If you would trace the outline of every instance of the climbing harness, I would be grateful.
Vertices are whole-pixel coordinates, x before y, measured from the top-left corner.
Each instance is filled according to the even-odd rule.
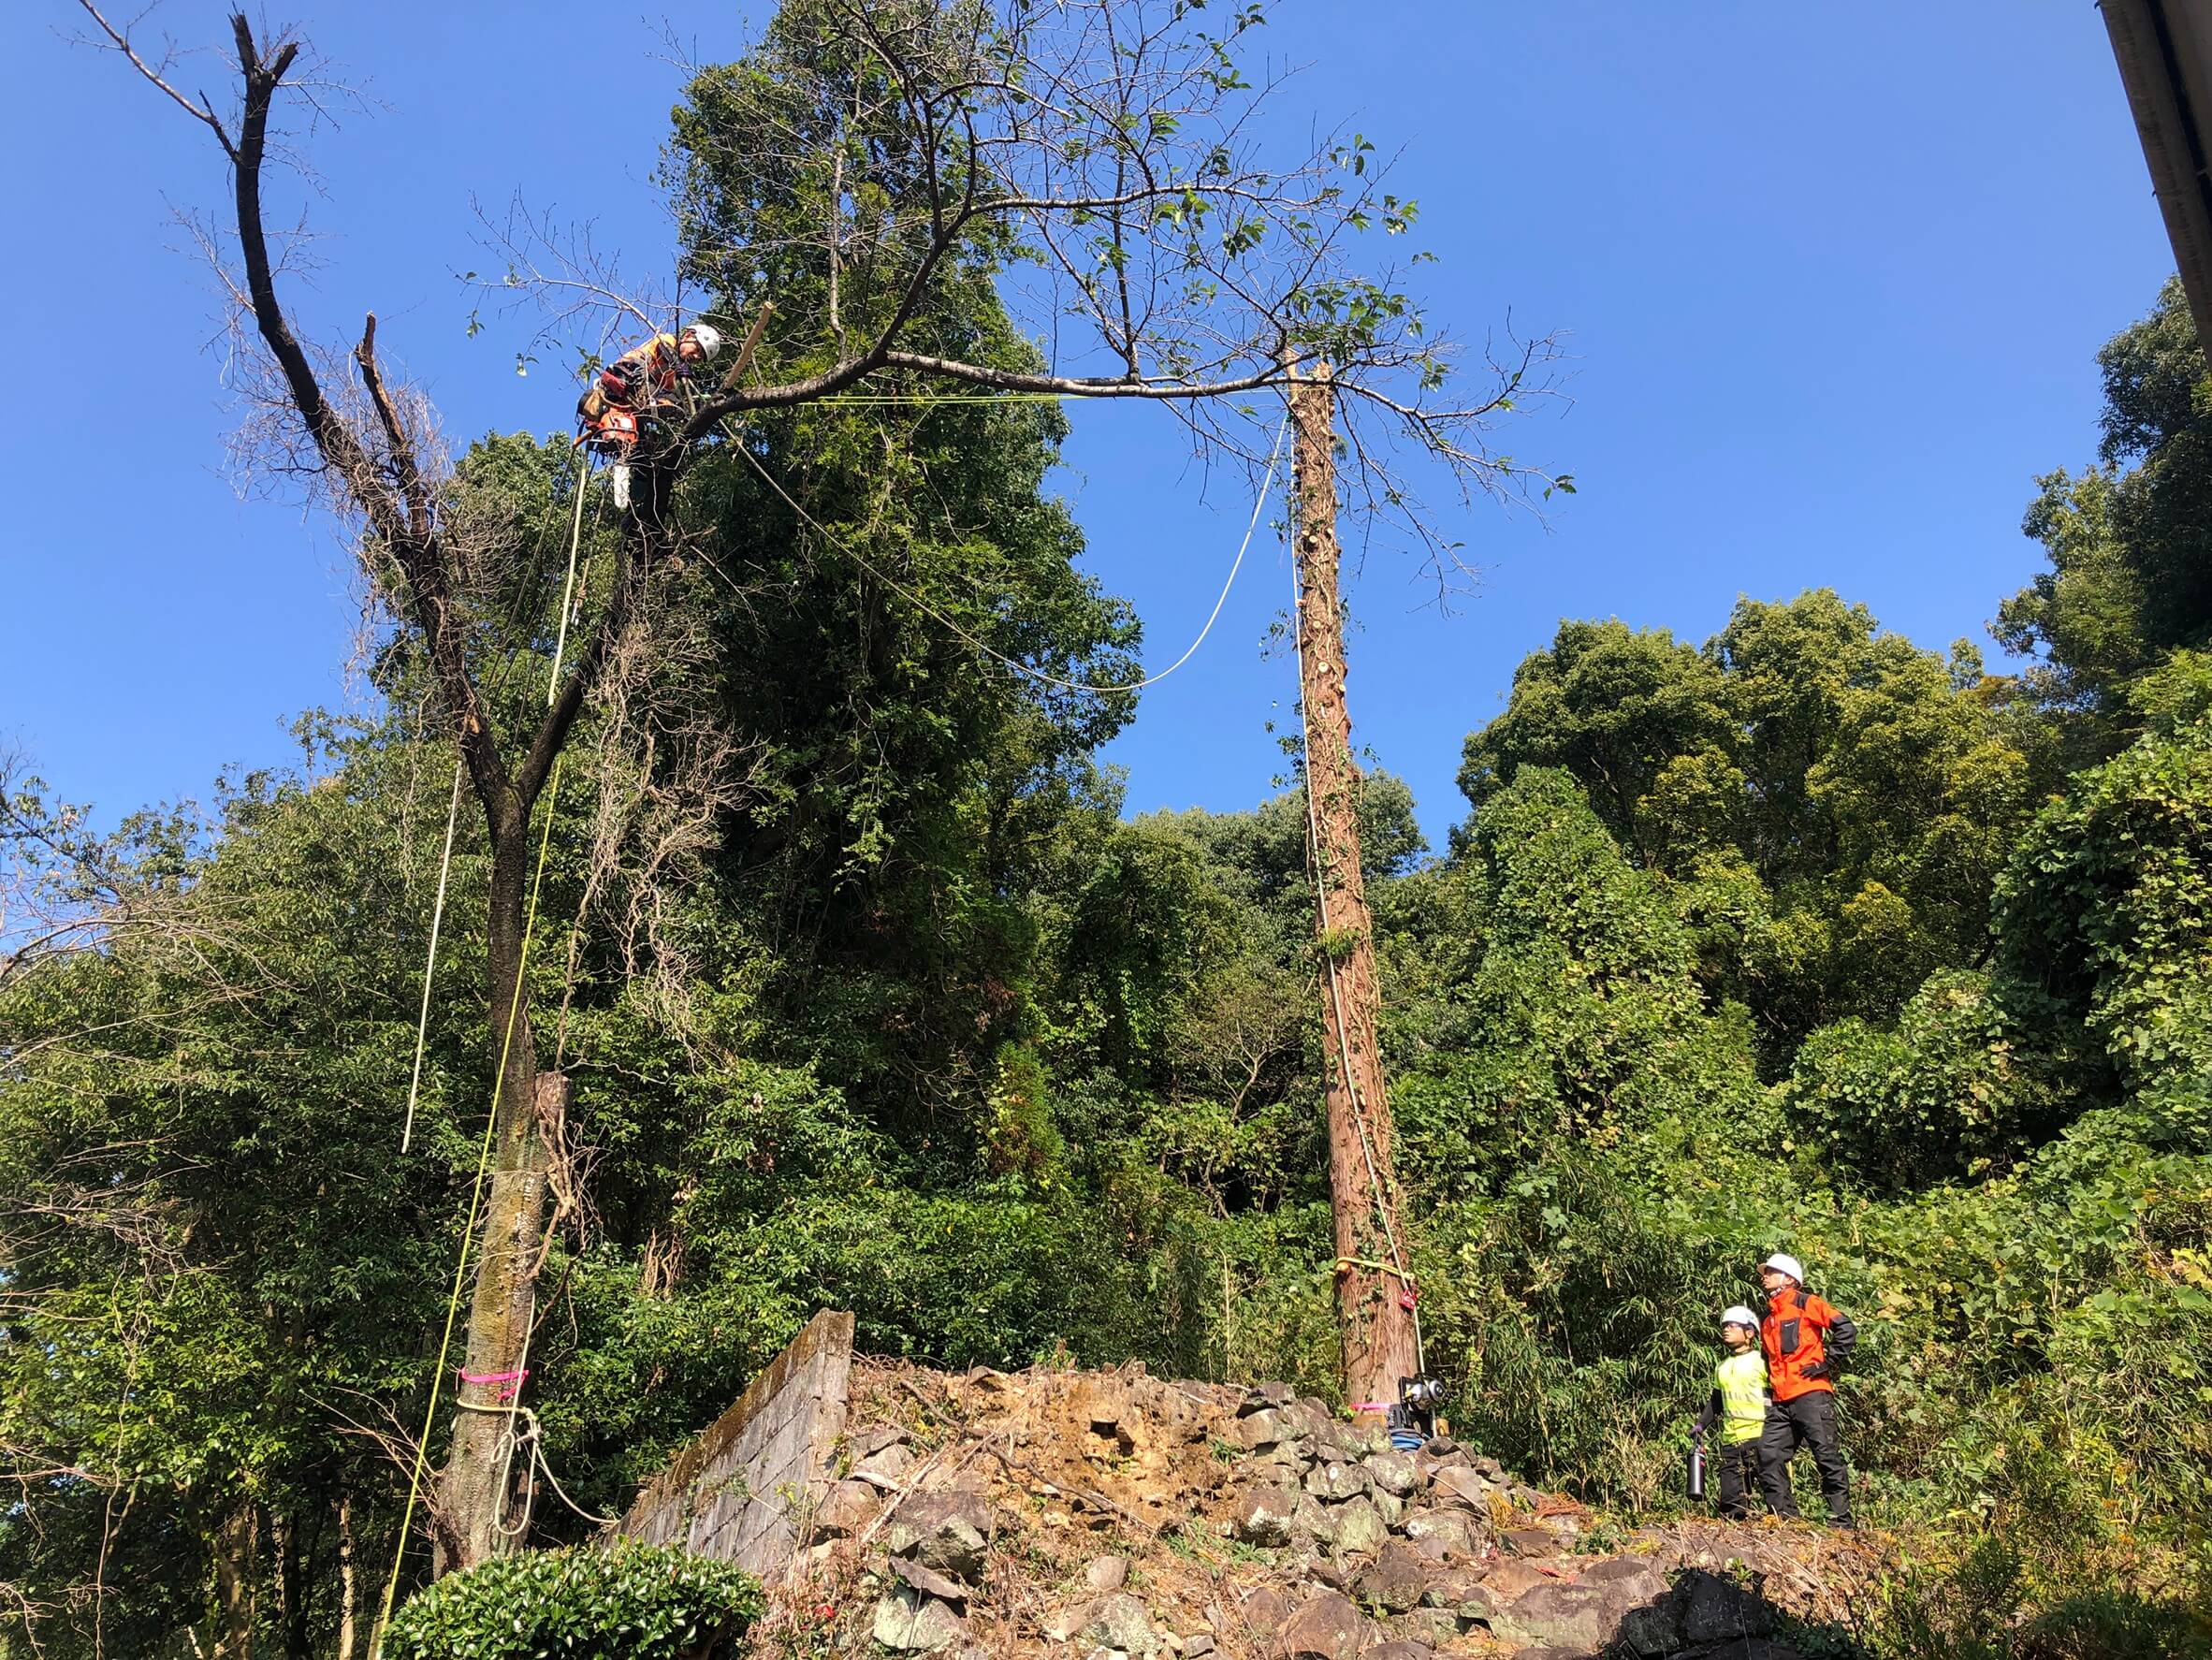
[[[1115,694],[1136,692],[1161,682],[1187,663],[1206,640],[1222,612],[1244,560],[1273,482],[1289,420],[1287,414],[1276,433],[1269,462],[1246,528],[1225,582],[1202,628],[1178,659],[1157,674],[1126,683],[1104,685],[1071,680],[1048,674],[996,649],[929,604],[920,594],[894,577],[821,523],[773,476],[741,440],[732,445],[773,490],[812,529],[978,652],[1010,669],[1055,688],[1088,693]]]

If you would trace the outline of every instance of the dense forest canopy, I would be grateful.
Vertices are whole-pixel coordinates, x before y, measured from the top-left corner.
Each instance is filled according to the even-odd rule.
[[[2043,478],[2025,521],[2048,567],[1997,612],[2016,670],[1902,638],[1837,591],[1743,601],[1700,643],[1604,618],[1569,620],[1519,665],[1506,709],[1465,740],[1466,818],[1433,857],[1396,779],[1370,778],[1361,812],[1425,1319],[1464,1436],[1530,1474],[1615,1507],[1665,1507],[1681,1429],[1710,1371],[1711,1312],[1750,1295],[1759,1255],[1792,1249],[1868,1334],[1844,1396],[1872,1520],[1980,1551],[1995,1619],[2090,1594],[2180,1595],[2212,1565],[2212,459],[2205,362],[2176,286],[2107,346],[2098,461]],[[1166,1374],[1332,1387],[1334,1357],[1305,814],[1295,789],[1247,812],[1128,815],[1099,748],[1137,715],[1134,696],[1070,692],[995,670],[943,621],[1068,679],[1121,682],[1142,642],[1130,609],[1074,569],[1082,536],[1050,478],[1067,426],[1049,404],[794,409],[757,423],[758,453],[827,515],[837,541],[812,535],[730,454],[703,460],[680,487],[706,535],[652,709],[595,703],[556,803],[531,999],[577,1091],[559,1141],[532,1385],[551,1459],[586,1508],[615,1508],[823,1304],[855,1310],[864,1347],[954,1364],[1142,1359]],[[488,1088],[480,925],[489,852],[463,828],[413,1140],[398,1152],[451,756],[420,724],[429,670],[400,633],[377,663],[383,716],[302,719],[297,768],[226,779],[208,814],[149,812],[103,836],[17,765],[0,816],[17,895],[91,923],[0,961],[0,1436],[18,1483],[0,1517],[0,1653],[187,1654],[226,1574],[245,1573],[276,1648],[322,1656],[396,1541],[410,1421],[434,1343]],[[470,511],[559,545],[564,444],[490,435],[461,464]],[[926,319],[947,350],[1019,369],[1035,358],[998,306],[987,245],[941,274]],[[730,187],[694,135],[734,71],[695,85],[673,150],[703,259],[779,202]],[[544,631],[520,628],[488,682],[494,705],[543,695]],[[539,1542],[582,1536],[577,1516],[544,1507]]]

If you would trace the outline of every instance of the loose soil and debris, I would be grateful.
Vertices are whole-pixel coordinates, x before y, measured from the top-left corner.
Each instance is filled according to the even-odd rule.
[[[961,1377],[866,1359],[855,1362],[845,1458],[751,1646],[761,1655],[942,1654],[953,1660],[1072,1654],[1086,1660],[1419,1660],[1436,1654],[1566,1660],[1606,1653],[1660,1660],[1795,1660],[1776,1624],[1839,1625],[1885,1562],[1874,1540],[1792,1524],[1688,1522],[1610,1536],[1583,1506],[1521,1483],[1492,1460],[1441,1437],[1412,1452],[1392,1450],[1379,1427],[1347,1421],[1279,1384],[1249,1390],[1154,1379],[1139,1365],[1101,1372],[976,1370]]]

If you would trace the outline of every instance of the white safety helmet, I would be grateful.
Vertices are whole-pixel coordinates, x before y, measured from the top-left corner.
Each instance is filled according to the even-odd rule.
[[[1785,1253],[1775,1253],[1768,1258],[1761,1265],[1762,1269],[1770,1269],[1783,1274],[1801,1286],[1804,1282],[1804,1270],[1797,1259]]]
[[[699,323],[688,327],[685,331],[699,344],[704,359],[710,359],[718,355],[721,344],[721,333],[710,325]]]
[[[1721,1324],[1740,1326],[1756,1331],[1761,1323],[1756,1314],[1745,1305],[1731,1305],[1721,1315]]]

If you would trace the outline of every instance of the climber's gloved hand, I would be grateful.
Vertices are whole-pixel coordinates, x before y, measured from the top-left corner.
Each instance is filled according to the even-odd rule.
[[[1824,1379],[1832,1380],[1838,1374],[1835,1362],[1831,1360],[1825,1359],[1810,1364],[1802,1369],[1800,1376],[1807,1379]]]

